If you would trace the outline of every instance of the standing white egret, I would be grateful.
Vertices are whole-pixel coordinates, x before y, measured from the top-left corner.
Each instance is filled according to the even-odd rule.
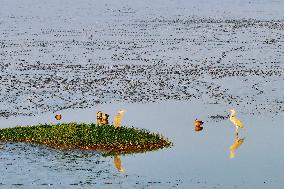
[[[122,110],[118,111],[118,112],[114,120],[114,127],[116,128],[120,127],[121,122],[123,114],[125,111],[126,110]]]
[[[230,121],[235,125],[236,129],[236,133],[238,133],[238,128],[244,128],[244,126],[242,122],[237,118],[235,117],[235,113],[236,113],[234,109],[229,110],[231,111],[230,117]]]

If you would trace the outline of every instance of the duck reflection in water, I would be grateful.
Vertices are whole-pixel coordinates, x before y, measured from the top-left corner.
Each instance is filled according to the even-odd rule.
[[[245,138],[239,139],[238,134],[238,132],[236,132],[236,137],[235,142],[231,145],[229,149],[230,149],[230,159],[234,158],[235,156],[235,152],[244,142]]]
[[[122,173],[124,173],[125,172],[122,166],[121,160],[119,156],[117,155],[115,155],[114,158],[114,164],[118,171]]]
[[[126,112],[126,110],[119,110],[117,114],[114,119],[114,127],[116,128],[120,127],[121,122],[122,118],[124,112]]]
[[[203,130],[202,124],[205,123],[203,121],[196,119],[195,120],[194,124],[195,128],[195,131],[198,132],[202,130]]]

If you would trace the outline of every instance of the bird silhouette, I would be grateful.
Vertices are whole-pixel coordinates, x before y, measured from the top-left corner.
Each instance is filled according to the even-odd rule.
[[[236,113],[234,109],[229,110],[231,111],[230,118],[229,116],[230,121],[234,124],[236,129],[236,133],[238,134],[238,129],[240,128],[244,128],[244,126],[242,122],[237,118],[235,117],[235,113]]]

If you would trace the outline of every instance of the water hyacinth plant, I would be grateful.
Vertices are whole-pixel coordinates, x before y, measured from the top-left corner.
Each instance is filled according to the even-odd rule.
[[[53,148],[66,149],[82,149],[99,150],[107,154],[119,154],[134,153],[155,150],[173,145],[169,140],[158,134],[152,133],[146,130],[134,128],[121,127],[117,128],[111,125],[99,126],[95,124],[73,123],[61,123],[63,124],[49,125],[47,124],[23,127],[8,128],[0,129],[0,141],[5,142],[23,142],[37,144],[43,144]]]

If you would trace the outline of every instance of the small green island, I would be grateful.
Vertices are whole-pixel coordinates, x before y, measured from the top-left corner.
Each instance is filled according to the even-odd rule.
[[[18,126],[19,127],[0,129],[0,142],[22,142],[34,144],[42,144],[52,148],[67,149],[76,149],[95,150],[102,151],[105,155],[118,154],[123,154],[136,153],[155,150],[171,146],[173,143],[159,134],[153,133],[143,129],[132,128],[124,127],[124,126],[116,128],[111,125],[99,126],[95,124],[75,123],[62,123],[53,125],[46,124],[22,127]]]

